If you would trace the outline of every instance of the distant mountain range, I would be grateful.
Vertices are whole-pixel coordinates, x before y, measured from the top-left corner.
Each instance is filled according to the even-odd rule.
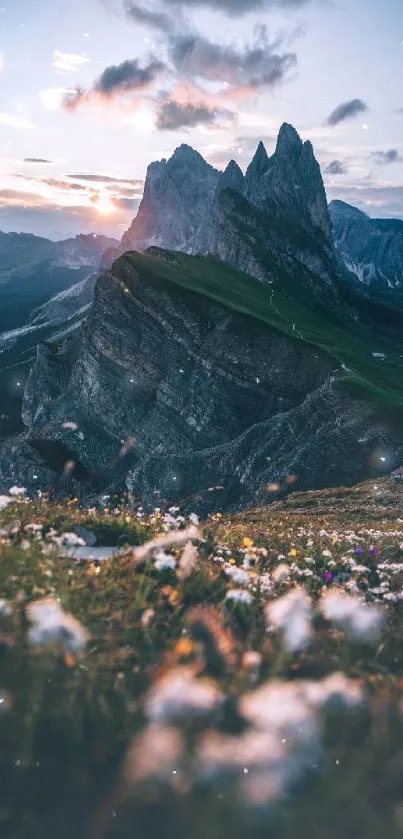
[[[319,166],[310,143],[303,143],[292,125],[281,127],[274,154],[270,158],[261,143],[244,176],[233,160],[222,174],[209,165],[190,146],[181,146],[170,159],[150,165],[138,215],[118,246],[107,250],[91,303],[95,275],[42,307],[18,335],[0,339],[0,354],[9,370],[42,339],[23,397],[21,434],[2,443],[0,490],[17,481],[32,490],[41,487],[64,493],[72,491],[95,500],[99,493],[129,491],[149,507],[175,503],[204,512],[221,507],[233,509],[267,501],[267,483],[286,488],[297,475],[297,486],[308,488],[353,482],[400,466],[403,456],[403,430],[396,418],[403,409],[403,313],[376,299],[345,264],[349,258],[341,248],[340,215],[349,213],[335,202],[329,211]]]
[[[333,227],[335,243],[340,260],[350,274],[350,280],[360,287],[362,293],[403,308],[403,220],[391,219],[373,219],[358,209],[342,201],[336,200],[330,203],[329,209]]]

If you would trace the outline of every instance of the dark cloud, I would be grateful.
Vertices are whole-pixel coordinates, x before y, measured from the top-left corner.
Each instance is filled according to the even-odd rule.
[[[125,8],[126,14],[135,22],[147,25],[165,33],[169,32],[172,28],[172,18],[163,12],[156,10],[154,11],[139,5],[136,3],[128,3]]]
[[[26,159],[25,157],[23,162],[28,163],[46,164],[50,164],[52,161],[46,159],[31,157],[27,157]]]
[[[333,160],[328,164],[324,168],[324,173],[334,175],[341,175],[347,173],[347,168],[341,161],[337,160]]]
[[[309,4],[310,0],[165,0],[166,4],[172,7],[180,5],[185,8],[193,8],[202,6],[232,15],[236,15],[240,16],[253,11],[276,9],[298,9]]]
[[[73,180],[87,181],[91,183],[110,184],[115,185],[131,185],[137,188],[143,188],[144,182],[139,180],[120,178],[107,175],[87,173],[80,173],[76,174],[68,174],[66,177]]]
[[[161,104],[157,112],[156,128],[161,131],[174,131],[180,128],[187,128],[194,127],[201,124],[212,124],[216,122],[220,115],[220,111],[203,104],[196,105],[189,103],[185,104],[181,104],[172,99]]]
[[[381,151],[383,150],[373,152],[371,156],[372,156],[377,163],[384,165],[402,161],[402,158],[397,149],[391,149],[386,151]]]
[[[236,87],[243,86],[253,89],[273,86],[283,81],[289,69],[298,63],[294,52],[279,52],[281,40],[270,41],[265,26],[261,26],[256,30],[254,43],[241,49],[232,45],[228,46],[213,42],[201,35],[171,35],[169,53],[176,70],[189,76],[202,78]]]
[[[142,90],[155,80],[157,74],[164,69],[164,65],[160,61],[154,60],[144,67],[140,67],[138,60],[126,60],[118,65],[111,65],[105,68],[101,75],[94,84],[93,88],[95,92],[108,97],[112,96],[117,93],[119,94],[133,91]]]
[[[347,119],[352,118],[368,110],[368,105],[360,99],[356,98],[340,104],[333,110],[327,119],[327,125],[334,126]]]
[[[138,59],[124,61],[118,65],[111,65],[105,68],[90,90],[86,90],[79,86],[66,92],[63,101],[63,105],[66,110],[71,111],[88,101],[97,96],[110,100],[117,95],[139,92],[147,88],[165,68],[164,64],[156,59],[150,59],[148,64],[141,68]]]

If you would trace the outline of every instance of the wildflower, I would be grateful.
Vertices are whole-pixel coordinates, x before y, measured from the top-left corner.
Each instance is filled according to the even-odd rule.
[[[226,599],[235,601],[239,603],[250,604],[253,602],[253,598],[250,592],[242,589],[233,589],[226,593]]]
[[[296,651],[304,647],[309,641],[312,634],[311,623],[312,614],[311,601],[303,588],[296,588],[281,598],[266,605],[265,610],[265,616],[269,628],[282,629],[284,634],[284,639],[286,647],[291,652]]]
[[[176,566],[176,560],[174,556],[161,551],[155,557],[154,561],[154,565],[157,571],[170,570],[175,570]]]
[[[190,513],[189,517],[188,515],[189,520],[193,525],[198,526],[199,524],[199,517],[194,513]]]
[[[379,552],[378,548],[372,545],[371,545],[369,549],[369,551],[372,556],[376,556]]]
[[[196,547],[190,541],[186,543],[179,561],[179,565],[177,573],[178,578],[182,580],[187,578],[197,569],[199,562],[199,555]]]
[[[145,701],[144,707],[147,715],[151,721],[159,723],[180,723],[187,719],[201,718],[209,715],[223,700],[223,695],[214,683],[206,679],[195,679],[192,669],[185,667],[177,667],[165,674],[151,689]]]
[[[333,576],[332,572],[328,571],[326,571],[323,576],[324,576],[324,579],[328,582],[332,581],[333,577]]]
[[[356,546],[354,549],[354,553],[357,555],[364,553],[363,548],[360,546]]]
[[[187,529],[175,532],[170,532],[157,537],[132,550],[132,557],[137,562],[145,561],[159,551],[167,548],[184,544],[190,540],[199,540],[199,532],[196,527],[192,525]]]
[[[10,606],[6,600],[2,598],[0,598],[0,616],[4,617],[8,617],[12,614],[12,610]]]
[[[12,498],[8,497],[9,496],[0,495],[0,511],[4,510],[7,506],[9,504],[12,502]]]
[[[322,612],[325,618],[343,629],[352,637],[361,640],[373,640],[378,634],[380,630],[382,622],[382,616],[376,607],[364,604],[359,599],[337,591],[333,590],[322,595],[320,606]]]
[[[242,543],[243,547],[246,548],[251,548],[253,545],[254,544],[253,539],[252,539],[249,537],[244,537]]]
[[[175,776],[173,772],[180,762],[184,749],[183,736],[176,727],[156,724],[152,723],[135,738],[126,756],[123,771],[124,786],[129,789],[133,786],[150,779],[171,782]]]
[[[323,557],[332,558],[332,554],[330,550],[326,549],[322,551],[322,555]]]
[[[290,568],[287,564],[282,564],[276,568],[273,573],[273,579],[276,584],[280,585],[287,580],[290,574]]]
[[[248,585],[249,581],[249,577],[247,573],[242,569],[235,566],[230,565],[224,569],[226,574],[238,585]]]
[[[84,649],[88,639],[88,632],[76,618],[65,612],[57,601],[49,598],[30,603],[27,608],[27,617],[33,625],[28,634],[28,639],[31,644],[40,646],[55,642],[60,644],[65,650],[78,651]]]
[[[16,497],[25,495],[27,491],[27,489],[23,487],[13,486],[9,489],[9,495],[13,497]]]
[[[292,548],[289,553],[290,556],[295,557],[297,556],[297,550],[294,548]]]

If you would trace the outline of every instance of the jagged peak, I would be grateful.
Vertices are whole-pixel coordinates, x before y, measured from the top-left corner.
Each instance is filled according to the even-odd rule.
[[[302,149],[303,145],[302,141],[297,131],[291,124],[284,122],[281,126],[278,135],[275,154],[284,153],[289,154],[291,150],[296,150],[300,151]]]
[[[269,164],[269,158],[263,141],[260,141],[257,148],[254,156],[247,170],[246,174],[246,178],[260,176],[266,171]]]
[[[227,165],[226,169],[224,170],[223,174],[230,173],[234,172],[241,173],[241,174],[243,178],[243,174],[242,171],[237,163],[234,159],[231,159]]]
[[[192,147],[186,144],[182,144],[176,148],[172,156],[168,162],[173,163],[179,162],[183,163],[202,163],[205,167],[209,167],[209,165],[200,153]]]

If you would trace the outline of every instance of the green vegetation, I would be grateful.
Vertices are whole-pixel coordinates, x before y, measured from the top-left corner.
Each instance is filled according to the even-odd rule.
[[[196,564],[180,575],[183,546],[170,549],[177,567],[158,566],[153,555],[139,562],[129,545],[120,554],[102,562],[72,559],[57,539],[80,526],[92,531],[100,544],[141,544],[172,527],[174,534],[189,524],[174,513],[143,518],[124,506],[81,510],[76,502],[52,506],[45,497],[29,502],[18,498],[0,512],[0,599],[0,772],[0,833],[3,839],[70,839],[132,839],[133,835],[155,839],[227,839],[267,839],[301,839],[336,839],[354,834],[359,839],[400,839],[403,827],[403,800],[401,786],[403,656],[401,602],[376,593],[381,579],[388,581],[384,593],[400,593],[403,583],[403,526],[397,519],[402,500],[403,487],[380,481],[355,488],[292,495],[287,501],[236,516],[212,515],[198,530]],[[318,720],[322,749],[307,741],[302,752],[303,769],[282,795],[281,775],[291,759],[293,772],[300,764],[299,752],[286,752],[279,768],[279,788],[261,812],[245,805],[237,787],[248,770],[252,793],[260,778],[250,753],[247,762],[236,702],[262,684],[289,686],[290,742],[296,694],[306,679],[317,682],[340,671],[364,692],[366,703],[347,712],[335,705],[322,712]],[[316,613],[309,645],[287,652],[281,633],[265,628],[265,608],[302,585],[316,607],[324,592],[355,588],[371,607],[382,609],[386,621],[380,638],[354,642]],[[187,691],[176,692],[173,704],[183,701],[182,718],[174,724],[186,741],[186,757],[178,757],[164,776],[164,749],[153,759],[154,744],[161,745],[167,727],[147,723],[147,696],[159,689],[161,713],[170,714],[161,686],[167,678],[184,672],[191,676],[190,686],[222,691],[228,698],[220,712],[199,723],[189,718]],[[69,648],[68,637],[47,646],[29,643],[30,603],[50,597],[84,626],[90,637],[82,652]],[[192,758],[204,734],[239,744],[240,770],[229,778],[214,777],[192,785]],[[132,783],[122,784],[121,766],[132,772]],[[250,596],[245,601],[227,596],[241,589]],[[131,742],[137,750],[134,762],[127,757]],[[288,567],[288,575],[275,578],[280,565]],[[138,739],[148,732],[149,741]]]
[[[332,357],[336,361],[340,383],[360,398],[375,400],[382,406],[403,408],[403,389],[402,385],[403,367],[402,349],[399,339],[385,336],[385,329],[375,335],[359,323],[345,322],[333,312],[317,305],[310,305],[308,291],[295,279],[284,273],[272,285],[266,285],[211,256],[197,257],[166,251],[168,261],[153,256],[136,253],[127,254],[119,260],[119,270],[130,288],[131,278],[131,265],[154,283],[171,283],[208,298],[233,310],[258,320],[296,340],[301,340],[315,346]],[[385,353],[385,359],[374,358],[372,352]]]

